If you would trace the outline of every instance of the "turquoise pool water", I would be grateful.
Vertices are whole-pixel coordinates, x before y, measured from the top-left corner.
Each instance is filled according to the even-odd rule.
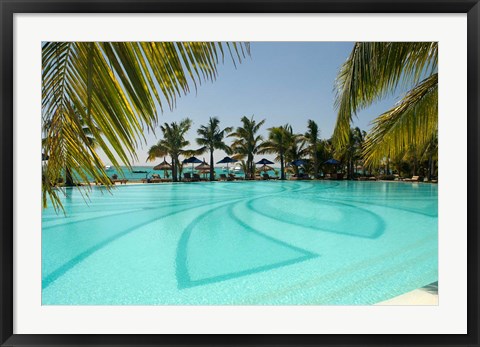
[[[355,305],[374,304],[428,284],[438,280],[438,244],[437,185],[396,182],[308,181],[258,181],[254,182],[214,182],[119,186],[111,194],[99,186],[90,193],[87,203],[77,189],[69,189],[63,201],[67,215],[57,215],[51,207],[42,212],[42,304],[47,305]]]

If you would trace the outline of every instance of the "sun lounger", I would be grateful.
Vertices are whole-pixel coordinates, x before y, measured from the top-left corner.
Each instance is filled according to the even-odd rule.
[[[408,178],[404,179],[404,181],[411,182],[419,182],[419,176],[412,176],[412,178]]]
[[[201,179],[199,175],[200,174],[195,174],[194,172],[192,179],[190,179],[194,182],[202,180]]]
[[[289,178],[292,180],[310,180],[310,178],[308,174],[302,173],[297,174],[299,175],[294,174],[294,175]],[[325,178],[328,179],[332,179],[330,178]]]
[[[184,178],[183,180],[187,182],[191,182],[192,180],[191,174],[189,173],[184,173]]]
[[[262,179],[265,180],[269,180],[270,178],[269,174],[265,173],[263,174],[262,175]]]

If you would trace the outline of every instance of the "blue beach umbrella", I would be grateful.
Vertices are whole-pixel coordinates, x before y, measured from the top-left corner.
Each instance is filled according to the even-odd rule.
[[[326,164],[337,166],[336,165],[340,164],[340,161],[339,161],[335,159],[332,158],[328,160],[323,163]],[[336,167],[335,167],[335,171],[336,171]]]
[[[192,174],[194,170],[194,164],[202,163],[202,161],[197,158],[193,156],[189,158],[183,160],[183,163],[191,163],[192,165]]]
[[[293,161],[289,164],[296,166],[301,166],[306,164],[306,161],[301,159],[298,159]]]
[[[298,159],[293,161],[287,164],[291,165],[289,166],[293,166],[292,165],[297,167],[302,166],[306,164],[306,161],[302,159]]]
[[[324,164],[327,164],[336,165],[340,164],[340,161],[337,160],[332,158],[333,159],[330,159],[324,162]]]
[[[228,157],[225,157],[221,160],[218,162],[216,163],[218,164],[222,164],[226,163],[227,165],[227,172],[229,172],[228,165],[230,163],[234,163],[239,161],[235,159],[227,156]]]
[[[273,164],[275,163],[264,158],[262,159],[258,162],[255,164],[268,165]]]

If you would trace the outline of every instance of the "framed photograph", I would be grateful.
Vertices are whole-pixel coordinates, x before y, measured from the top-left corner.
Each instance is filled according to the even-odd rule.
[[[289,1],[180,1],[93,1],[1,1],[1,71],[2,168],[0,175],[2,197],[0,342],[2,346],[47,345],[395,345],[479,346],[478,230],[479,1]]]

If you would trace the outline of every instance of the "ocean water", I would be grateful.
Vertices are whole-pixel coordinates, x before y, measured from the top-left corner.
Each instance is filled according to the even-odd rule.
[[[436,185],[422,183],[330,181],[239,181],[223,182],[174,183],[117,186],[111,193],[103,187],[94,187],[87,199],[75,188],[67,189],[63,201],[66,214],[58,214],[50,207],[42,212],[42,305],[369,305],[400,295],[438,280],[438,194]]]

